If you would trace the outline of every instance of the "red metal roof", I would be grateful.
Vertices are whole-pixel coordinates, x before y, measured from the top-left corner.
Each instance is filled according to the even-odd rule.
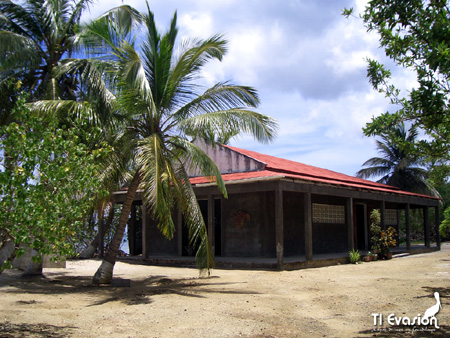
[[[226,174],[222,174],[222,177],[225,182],[251,180],[259,178],[264,179],[275,177],[296,179],[304,181],[354,188],[405,195],[410,195],[438,199],[435,197],[417,194],[403,191],[395,187],[351,176],[320,168],[309,165],[251,151],[229,146],[223,145],[222,146],[266,164],[265,170]],[[211,183],[211,178],[205,177],[197,177],[189,179],[193,185],[198,184]]]

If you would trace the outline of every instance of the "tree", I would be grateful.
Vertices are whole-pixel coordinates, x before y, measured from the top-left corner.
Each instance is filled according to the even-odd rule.
[[[0,272],[9,266],[14,256],[24,253],[23,244],[39,253],[34,258],[40,260],[43,254],[53,254],[60,257],[73,255],[75,249],[70,239],[84,231],[83,219],[86,213],[105,192],[101,188],[101,176],[102,168],[100,159],[106,156],[109,150],[108,146],[91,151],[88,146],[80,142],[81,138],[90,138],[85,133],[83,124],[70,128],[59,128],[55,120],[48,120],[34,115],[25,106],[22,98],[13,112],[16,121],[0,128],[0,151],[3,155],[0,160],[0,251],[13,242],[13,248],[4,262],[0,262]]]
[[[83,12],[93,0],[54,0],[50,1],[38,0],[29,0],[19,3],[14,3],[8,0],[0,0],[0,47],[1,83],[10,78],[21,81],[23,89],[30,94],[29,100],[44,99],[75,98],[78,84],[76,78],[64,73],[55,78],[55,72],[64,58],[71,56],[78,48],[79,40],[77,34],[77,27]]]
[[[252,87],[239,86],[228,83],[219,83],[203,92],[195,82],[205,64],[212,59],[221,60],[226,52],[226,41],[219,34],[205,40],[197,39],[186,41],[179,46],[176,42],[177,35],[176,12],[167,32],[162,34],[157,30],[152,12],[148,9],[148,14],[144,16],[144,33],[140,46],[136,46],[133,39],[117,40],[113,30],[108,26],[95,25],[88,28],[100,32],[105,44],[110,46],[117,57],[119,85],[116,92],[116,102],[118,109],[128,114],[127,126],[117,129],[117,144],[125,164],[121,168],[133,173],[123,205],[118,227],[103,261],[93,279],[93,283],[110,283],[117,254],[136,192],[140,185],[144,190],[144,199],[161,232],[168,238],[173,238],[175,227],[171,215],[175,208],[181,208],[192,243],[197,245],[197,263],[200,268],[211,268],[213,261],[203,219],[187,173],[187,167],[196,168],[206,176],[214,177],[220,191],[226,196],[226,190],[219,171],[213,161],[200,149],[190,142],[191,138],[205,135],[204,130],[211,131],[207,135],[225,136],[235,132],[247,132],[261,141],[268,142],[274,137],[277,127],[275,121],[268,117],[248,109],[256,107],[259,103],[256,91]]]
[[[425,194],[439,195],[427,181],[428,173],[421,165],[421,160],[413,150],[417,141],[418,132],[416,127],[411,127],[407,132],[403,123],[380,135],[382,139],[376,141],[378,151],[381,157],[374,157],[366,161],[363,165],[367,167],[362,169],[356,173],[356,177],[367,178],[382,176],[378,182],[397,187],[403,190]]]
[[[380,45],[385,51],[386,56],[393,60],[397,65],[414,71],[417,77],[417,86],[410,91],[407,95],[403,95],[396,85],[391,83],[391,71],[377,61],[369,59],[368,72],[369,81],[375,89],[383,93],[391,100],[392,104],[400,105],[400,109],[394,113],[388,112],[378,117],[374,117],[364,130],[366,135],[378,135],[391,126],[395,126],[402,121],[409,121],[424,130],[429,136],[429,141],[423,141],[419,143],[421,150],[432,157],[449,159],[450,141],[450,116],[449,112],[450,88],[449,84],[450,74],[450,15],[449,2],[444,0],[432,0],[428,1],[418,0],[407,1],[395,0],[371,0],[368,4],[364,12],[361,16],[368,31],[376,31],[380,36]],[[349,16],[353,10],[344,10],[344,15]]]

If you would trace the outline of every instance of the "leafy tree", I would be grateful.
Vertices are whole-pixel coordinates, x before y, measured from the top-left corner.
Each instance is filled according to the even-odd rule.
[[[397,187],[403,190],[419,193],[438,195],[437,191],[427,182],[428,172],[421,166],[422,162],[413,150],[417,140],[418,133],[416,127],[411,127],[407,132],[403,123],[380,135],[382,139],[376,141],[377,147],[380,157],[374,157],[366,161],[363,165],[367,167],[362,169],[356,173],[356,177],[366,178],[382,176],[378,182]]]
[[[226,42],[219,34],[205,40],[196,39],[185,41],[181,44],[176,43],[177,33],[176,12],[167,32],[162,35],[156,27],[153,14],[148,8],[148,14],[144,16],[144,33],[138,47],[132,38],[117,38],[117,32],[123,32],[106,21],[102,25],[97,22],[86,28],[94,32],[112,49],[117,62],[119,85],[116,91],[117,108],[128,115],[127,126],[117,128],[116,156],[121,156],[120,161],[115,160],[116,167],[132,174],[116,232],[103,261],[93,279],[93,283],[110,283],[118,251],[136,192],[140,185],[144,190],[144,198],[153,218],[158,221],[158,227],[167,238],[172,238],[175,228],[171,215],[175,208],[179,207],[183,213],[192,243],[198,245],[197,262],[200,268],[211,268],[213,263],[204,222],[186,170],[189,167],[196,168],[206,176],[214,177],[221,192],[226,196],[226,190],[218,169],[212,160],[200,149],[190,142],[191,137],[203,136],[206,129],[209,135],[225,136],[237,132],[246,132],[265,142],[273,139],[277,124],[270,118],[248,109],[256,107],[259,101],[255,90],[249,87],[238,86],[227,83],[218,83],[204,92],[195,82],[204,66],[210,60],[221,60],[226,51]]]
[[[83,123],[68,129],[58,127],[54,120],[46,120],[33,114],[25,107],[23,98],[13,112],[15,121],[0,128],[0,153],[4,155],[0,159],[0,250],[5,249],[9,242],[14,244],[14,249],[1,264],[0,272],[5,268],[10,267],[10,263],[15,256],[24,253],[23,244],[38,252],[37,260],[44,254],[53,254],[58,257],[74,255],[74,246],[71,239],[83,232],[85,223],[82,221],[87,211],[104,192],[101,188],[101,160],[109,153],[109,147],[105,146],[94,151],[90,150],[88,146],[80,142],[80,134],[86,139]]]
[[[410,121],[421,128],[430,136],[429,141],[420,142],[421,149],[430,156],[449,160],[450,140],[450,117],[449,110],[450,88],[449,84],[450,70],[450,15],[449,2],[444,0],[433,0],[429,1],[417,0],[408,1],[394,0],[370,0],[361,17],[369,31],[376,31],[380,37],[380,46],[385,50],[385,54],[397,65],[414,71],[417,77],[417,86],[406,95],[402,94],[395,84],[391,84],[391,71],[377,61],[369,59],[368,74],[370,82],[375,89],[383,93],[391,100],[392,104],[400,105],[400,109],[394,113],[388,112],[373,119],[364,130],[366,135],[378,135],[391,126],[397,125],[401,121]],[[346,9],[343,14],[347,16],[352,15],[353,9]]]

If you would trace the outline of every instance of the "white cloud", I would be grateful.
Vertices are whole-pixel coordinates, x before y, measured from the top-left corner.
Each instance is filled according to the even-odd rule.
[[[230,80],[234,83],[253,86],[258,89],[262,103],[259,111],[277,119],[280,124],[279,137],[270,145],[261,145],[246,137],[236,141],[234,145],[351,174],[355,173],[364,161],[376,154],[373,139],[364,137],[361,129],[374,115],[378,115],[389,109],[388,101],[382,95],[372,90],[366,77],[366,57],[372,57],[386,62],[383,50],[378,48],[378,36],[373,33],[369,35],[358,17],[346,19],[340,14],[343,8],[354,7],[356,16],[365,9],[366,0],[323,0],[319,1],[303,0],[289,1],[267,0],[226,0],[217,1],[203,0],[152,0],[149,5],[154,12],[158,26],[164,30],[168,25],[173,14],[177,10],[181,36],[206,38],[216,33],[224,33],[229,42],[229,52],[222,62],[212,62],[203,71],[203,84],[210,86],[216,82]],[[415,80],[413,75],[395,68],[393,74],[395,82],[406,88],[411,88]],[[124,1],[135,6],[142,11],[146,9],[144,0]],[[99,4],[93,12],[100,13],[107,9]],[[108,2],[108,7],[121,4],[121,1]]]

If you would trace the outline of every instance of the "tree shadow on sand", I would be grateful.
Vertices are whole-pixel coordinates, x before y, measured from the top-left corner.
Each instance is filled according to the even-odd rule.
[[[240,283],[222,283],[218,281],[216,277],[194,278],[169,278],[163,275],[150,276],[146,278],[133,279],[133,280],[115,277],[111,285],[95,286],[91,283],[92,278],[85,276],[78,277],[72,276],[67,276],[62,273],[53,274],[48,272],[44,277],[26,278],[21,278],[19,273],[9,272],[8,276],[0,274],[0,292],[23,294],[57,295],[74,294],[90,296],[85,299],[94,299],[88,306],[95,306],[117,301],[128,305],[151,304],[158,295],[162,295],[173,294],[185,297],[205,298],[209,294],[219,293],[234,294],[256,294],[258,293],[237,288],[230,288],[230,285],[235,285]],[[26,302],[21,305],[27,305]]]
[[[23,338],[21,337],[34,338],[48,337],[57,338],[64,338],[68,336],[77,328],[69,326],[59,326],[44,324],[15,324],[5,321],[7,322],[0,322],[0,337],[5,338]]]

